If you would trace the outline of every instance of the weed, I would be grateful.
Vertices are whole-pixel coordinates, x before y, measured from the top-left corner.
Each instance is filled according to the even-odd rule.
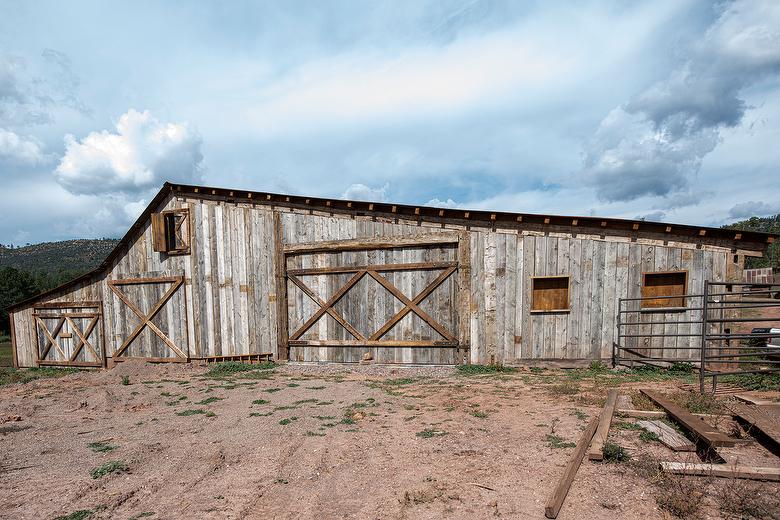
[[[78,510],[67,515],[59,516],[53,520],[83,520],[91,516],[95,512],[92,510]]]
[[[225,398],[213,397],[209,397],[199,402],[194,403],[196,404],[201,405],[207,405],[220,400],[222,400]]]
[[[274,393],[282,390],[282,388],[280,388],[274,387],[276,388],[271,388],[265,389],[262,391],[269,393]]]
[[[322,437],[326,435],[323,433],[318,433],[310,431],[305,432],[305,436],[314,437]]]
[[[31,381],[43,378],[55,378],[64,376],[78,371],[78,369],[72,368],[46,367],[41,367],[25,369],[17,369],[9,367],[0,367],[0,386],[8,384],[19,383],[27,383]]]
[[[580,386],[578,383],[571,381],[566,381],[560,383],[554,384],[547,387],[547,390],[552,394],[556,396],[568,395],[572,395],[576,394],[580,392]]]
[[[545,440],[548,444],[546,445],[551,448],[559,449],[576,447],[575,443],[565,441],[563,438],[553,433],[551,433],[546,435]]]
[[[256,399],[258,400],[253,400],[252,403],[253,404],[257,405],[268,404],[270,401],[262,399]]]
[[[145,511],[147,512],[142,512],[128,519],[131,520],[138,520],[142,518],[150,517],[155,515],[155,513],[150,511]]]
[[[334,401],[321,401],[316,404],[318,406],[326,406],[332,404],[333,404]]]
[[[533,366],[529,368],[530,372],[534,374],[539,374],[543,373],[546,369],[542,367]]]
[[[129,385],[130,385],[130,379],[128,375],[124,375],[121,380],[121,384],[126,386]]]
[[[406,410],[415,410],[417,407],[414,405],[407,404],[402,407]]]
[[[510,367],[506,367],[502,365],[494,364],[485,365],[475,364],[465,364],[456,366],[459,374],[469,376],[487,374],[506,373],[515,372],[517,369]]]
[[[327,388],[324,386],[313,386],[311,387],[306,387],[307,389],[312,390],[321,390]]]
[[[274,483],[281,484],[287,484],[290,482],[286,479],[282,478],[279,478],[275,479]]]
[[[608,366],[604,362],[600,360],[593,360],[589,365],[588,369],[590,372],[601,373],[606,372],[610,370]]]
[[[471,412],[471,415],[477,418],[484,419],[488,417],[488,413],[482,411],[476,410],[475,410]]]
[[[612,427],[616,429],[623,430],[643,430],[643,428],[637,424],[625,421],[616,421],[612,423]]]
[[[630,460],[630,456],[626,450],[621,446],[614,443],[608,442],[604,444],[603,449],[604,461],[607,463],[621,463]]]
[[[93,479],[97,479],[109,474],[129,472],[129,467],[123,460],[114,460],[103,464],[91,470],[90,474]]]
[[[416,433],[416,437],[426,438],[430,438],[438,436],[442,436],[447,435],[447,432],[440,430],[429,429],[425,429]]]
[[[284,426],[289,424],[292,422],[297,420],[298,418],[293,416],[293,417],[283,419],[279,421],[279,424]]]
[[[571,413],[574,415],[580,420],[586,420],[589,416],[585,413],[580,410],[575,410]]]
[[[109,452],[114,450],[118,448],[118,446],[112,445],[106,442],[100,441],[92,442],[87,445],[92,451],[98,453]]]
[[[719,507],[725,518],[734,519],[752,519],[767,520],[780,517],[780,497],[766,485],[737,479],[728,479],[717,496],[719,501]]]
[[[260,417],[273,415],[273,412],[260,413],[258,412],[253,412],[248,415],[251,417]]]
[[[181,416],[189,416],[202,414],[206,414],[206,411],[202,409],[189,409],[179,412],[177,412],[176,415]]]
[[[642,431],[639,436],[639,439],[645,442],[660,441],[660,437],[654,432],[646,431]]]
[[[217,415],[212,411],[208,411],[204,414],[205,416],[206,417],[214,417]]]
[[[299,387],[300,385],[296,383],[289,383],[285,386],[292,388]]]
[[[356,424],[356,421],[350,417],[344,417],[340,422],[340,424],[347,424],[349,425]]]
[[[705,487],[694,479],[687,479],[681,476],[669,475],[664,474],[657,483],[658,494],[656,497],[656,501],[660,508],[680,518],[689,519],[701,518],[701,507],[705,496],[702,490]]]
[[[298,407],[297,406],[283,405],[284,406],[279,406],[274,408],[274,411],[280,411],[287,410],[298,409]]]
[[[741,374],[725,376],[718,378],[720,382],[732,384],[743,388],[749,390],[776,391],[780,391],[780,374],[776,373],[774,374]]]
[[[317,403],[318,401],[318,399],[305,399],[303,400],[299,400],[294,402],[295,405],[299,405],[309,403]]]
[[[397,378],[395,379],[390,379],[383,381],[382,385],[389,386],[400,386],[412,384],[416,381],[412,378]]]
[[[696,413],[717,414],[723,411],[724,405],[713,396],[709,394],[702,394],[698,392],[687,392],[684,401],[684,406],[692,413]]]
[[[208,372],[204,376],[215,379],[225,378],[238,373],[245,372],[263,370],[267,370],[275,368],[274,363],[264,363],[256,365],[232,361],[212,365]]]

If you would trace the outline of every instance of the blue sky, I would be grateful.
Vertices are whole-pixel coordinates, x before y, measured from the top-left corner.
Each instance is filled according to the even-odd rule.
[[[0,0],[0,244],[121,235],[165,180],[319,196],[529,212],[611,216],[717,226],[750,215],[780,213],[780,3],[774,0],[613,2],[424,1],[148,2],[13,2]]]

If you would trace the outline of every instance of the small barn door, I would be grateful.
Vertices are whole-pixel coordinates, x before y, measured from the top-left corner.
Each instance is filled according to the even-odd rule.
[[[371,239],[289,245],[285,249],[285,258],[288,311],[288,333],[287,346],[290,361],[358,362],[367,357],[377,363],[454,364],[459,362],[461,342],[459,336],[459,286],[458,234],[442,233],[423,237],[384,237]]]
[[[163,276],[113,280],[108,281],[108,285],[114,295],[114,322],[117,333],[115,339],[115,348],[111,358],[115,362],[130,358],[141,358],[148,361],[163,362],[187,362],[188,356],[187,323],[186,300],[184,294],[184,276]]]
[[[52,302],[35,305],[33,314],[37,343],[37,365],[44,366],[104,367],[104,349],[102,329],[102,302],[94,302]]]

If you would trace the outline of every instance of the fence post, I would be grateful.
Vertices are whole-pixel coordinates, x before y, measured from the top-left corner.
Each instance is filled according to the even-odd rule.
[[[617,326],[617,333],[615,341],[613,344],[613,368],[619,367],[620,359],[620,326],[621,322],[622,310],[623,299],[619,297],[618,306],[618,310],[616,322]]]
[[[704,283],[703,298],[701,322],[700,369],[699,379],[700,393],[704,394],[704,381],[706,352],[706,329],[708,309],[709,280],[705,280]]]

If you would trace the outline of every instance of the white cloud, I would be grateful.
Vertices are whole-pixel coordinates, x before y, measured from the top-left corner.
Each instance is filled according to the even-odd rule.
[[[461,205],[455,201],[451,198],[444,200],[440,200],[437,198],[429,200],[425,205],[442,208],[457,208]]]
[[[387,200],[387,193],[389,189],[389,182],[378,188],[372,188],[364,184],[357,183],[351,185],[345,190],[341,196],[341,199],[383,202]]]
[[[140,193],[159,186],[163,181],[188,182],[200,179],[203,156],[201,151],[202,139],[187,123],[163,123],[146,111],[140,112],[130,109],[116,122],[116,133],[105,131],[91,133],[80,141],[71,135],[65,137],[66,151],[54,173],[56,181],[73,194],[119,193]]]
[[[748,106],[740,96],[743,89],[780,72],[780,3],[769,0],[740,0],[727,5],[700,42],[691,50],[691,56],[665,79],[654,84],[623,105],[614,109],[604,118],[587,148],[584,169],[586,180],[595,187],[600,198],[609,201],[633,200],[643,196],[666,196],[686,189],[692,176],[699,172],[704,157],[714,150],[721,140],[721,130],[740,125]]]
[[[33,137],[23,137],[10,130],[0,128],[0,163],[7,162],[19,165],[36,165],[46,162],[48,159],[42,150],[43,146],[38,140]]]

